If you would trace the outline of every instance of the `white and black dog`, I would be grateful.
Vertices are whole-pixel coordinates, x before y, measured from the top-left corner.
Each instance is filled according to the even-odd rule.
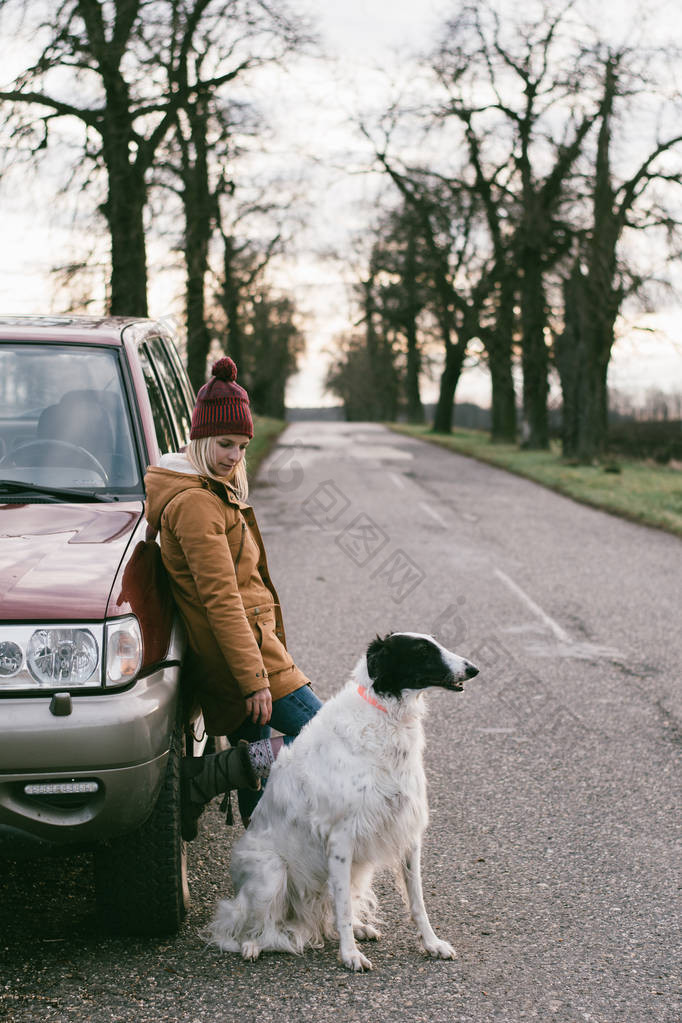
[[[374,640],[355,668],[348,684],[324,705],[291,745],[281,750],[249,828],[234,846],[231,870],[236,897],[221,902],[205,934],[210,942],[253,961],[266,949],[300,953],[307,947],[320,947],[325,939],[338,935],[340,960],[352,971],[371,970],[371,961],[357,949],[356,940],[377,939],[376,900],[370,884],[377,868],[393,867],[404,882],[408,905],[427,952],[435,958],[454,959],[455,950],[433,932],[424,905],[421,880],[421,842],[428,818],[425,774],[422,761],[424,700],[419,697],[430,686],[461,692],[463,681],[479,673],[475,666],[441,646],[429,635],[397,632]]]

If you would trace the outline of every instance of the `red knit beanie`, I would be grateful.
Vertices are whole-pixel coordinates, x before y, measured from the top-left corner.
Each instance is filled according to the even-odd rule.
[[[190,439],[235,434],[253,437],[253,425],[247,391],[236,383],[237,368],[232,358],[226,357],[217,361],[213,366],[211,379],[199,389],[192,417]]]

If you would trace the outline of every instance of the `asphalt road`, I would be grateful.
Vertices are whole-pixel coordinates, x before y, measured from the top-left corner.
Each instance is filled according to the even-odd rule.
[[[334,946],[296,958],[270,954],[254,965],[206,949],[197,933],[229,887],[230,844],[241,828],[227,829],[214,806],[203,818],[201,837],[189,848],[193,906],[181,935],[166,941],[116,941],[98,930],[88,858],[2,865],[0,880],[0,1018],[17,1023],[40,1021],[250,1023],[289,1020],[381,1023],[391,1021],[556,1021],[560,1023],[677,1023],[682,1017],[680,985],[680,790],[682,631],[680,625],[682,546],[679,539],[590,510],[518,478],[373,425],[311,424],[291,425],[261,472],[253,497],[284,609],[290,648],[323,699],[341,685],[373,634],[390,630],[428,631],[482,668],[463,694],[433,693],[426,730],[431,819],[424,855],[425,898],[436,931],[459,949],[457,962],[432,962],[421,956],[415,933],[389,877],[378,883],[385,935],[371,951],[374,973],[351,976],[337,963]]]

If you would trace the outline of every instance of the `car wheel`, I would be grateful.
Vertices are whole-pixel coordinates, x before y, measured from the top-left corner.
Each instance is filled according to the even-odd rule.
[[[95,852],[95,886],[98,911],[107,928],[117,933],[152,936],[172,934],[178,931],[186,915],[190,900],[187,872],[186,846],[181,836],[180,795],[180,769],[185,731],[179,721],[172,737],[164,781],[152,814],[142,826],[132,833],[99,846]]]

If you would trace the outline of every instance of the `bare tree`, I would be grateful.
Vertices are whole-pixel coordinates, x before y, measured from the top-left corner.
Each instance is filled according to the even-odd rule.
[[[567,15],[573,4],[558,5],[549,0],[536,5],[532,15],[525,11],[503,21],[493,0],[465,0],[454,18],[447,23],[443,40],[431,62],[446,95],[439,117],[455,117],[463,126],[476,186],[483,202],[496,261],[491,275],[499,291],[499,312],[505,320],[491,337],[493,342],[511,344],[511,296],[518,291],[522,340],[523,402],[527,447],[545,448],[549,442],[547,408],[549,358],[545,282],[546,273],[567,251],[572,236],[561,215],[573,169],[599,112],[599,104],[591,92],[586,48],[572,34]],[[503,225],[500,219],[501,202],[507,218]],[[509,381],[507,353],[503,373]],[[507,168],[503,181],[499,179],[500,168]],[[492,350],[492,363],[500,352]],[[507,273],[511,262],[515,273]]]
[[[247,387],[254,410],[262,415],[284,418],[286,385],[289,378],[297,369],[298,360],[305,347],[305,337],[298,323],[298,312],[294,302],[290,296],[276,294],[263,283],[260,288],[252,294],[244,312],[243,327],[245,342],[240,367],[240,379]]]
[[[35,158],[49,147],[55,124],[67,120],[80,127],[83,159],[96,171],[104,171],[107,197],[101,207],[111,236],[111,313],[147,314],[147,265],[144,216],[148,195],[148,178],[161,144],[177,121],[180,108],[189,107],[192,117],[200,118],[205,98],[244,72],[275,56],[298,35],[299,26],[280,9],[276,11],[264,0],[157,0],[152,5],[141,0],[61,0],[55,5],[25,0],[0,0],[0,16],[24,14],[25,28],[47,41],[37,59],[0,96],[6,115],[5,128],[13,145]],[[196,54],[210,52],[209,72],[198,78]]]
[[[388,348],[404,361],[404,371],[400,375],[400,383],[404,385],[404,401],[409,422],[424,423],[424,411],[420,393],[423,333],[420,322],[421,315],[431,301],[430,255],[424,239],[419,218],[412,206],[403,202],[380,219],[376,226],[370,262],[374,269],[376,314],[381,322],[381,332],[388,342]],[[390,383],[393,388],[399,376],[394,370]]]
[[[168,158],[163,168],[180,182],[179,192],[183,207],[184,233],[183,245],[186,269],[187,359],[189,375],[196,387],[203,383],[211,340],[206,303],[206,286],[210,268],[211,241],[218,232],[223,240],[223,269],[229,274],[229,246],[223,222],[225,204],[232,206],[235,191],[239,191],[240,160],[246,141],[264,136],[267,128],[267,114],[242,98],[237,99],[212,87],[210,70],[217,63],[226,64],[235,48],[236,30],[226,33],[224,24],[212,21],[201,34],[200,43],[187,62],[191,74],[187,89],[187,99],[178,112],[175,127],[167,142]],[[265,22],[246,10],[240,43],[250,50],[262,40],[259,36],[267,26],[269,45],[253,63],[280,63],[307,40],[300,24],[281,9],[276,16],[263,4]],[[228,327],[237,329],[235,317],[230,317]]]
[[[216,195],[210,184],[208,127],[210,94],[203,89],[199,89],[179,114],[175,136],[180,152],[180,170],[185,228],[183,245],[186,270],[187,369],[193,385],[197,390],[203,383],[206,373],[206,360],[210,345],[210,336],[206,321],[205,298],[205,281],[208,268],[209,248],[216,220]]]
[[[369,308],[365,310],[362,322],[363,332],[356,329],[344,337],[338,338],[335,357],[327,372],[325,385],[327,390],[342,399],[346,418],[351,421],[393,421],[397,418],[398,398],[400,387],[399,375],[390,338],[381,332],[374,321],[372,288],[364,281],[365,297],[370,300]]]
[[[505,156],[500,166],[487,167],[482,155],[482,142],[474,129],[472,110],[455,106],[456,115],[464,125],[470,163],[474,173],[473,186],[481,204],[492,246],[493,258],[492,266],[485,269],[490,287],[492,308],[489,325],[483,335],[491,379],[491,436],[493,441],[512,442],[516,439],[517,429],[516,395],[513,378],[512,359],[516,329],[515,301],[519,285],[519,274],[514,255],[514,233],[508,229],[510,200],[508,181],[511,169],[509,159]]]
[[[271,186],[265,186],[260,196],[246,200],[239,199],[239,188],[226,190],[219,204],[220,269],[216,276],[217,283],[209,319],[212,334],[238,365],[242,364],[248,352],[248,336],[247,326],[252,301],[267,285],[267,271],[274,259],[283,254],[289,241],[283,222],[284,216],[291,211],[284,199],[282,205],[267,198],[266,194]],[[291,193],[282,186],[282,194],[288,197]]]
[[[377,152],[377,159],[397,188],[404,201],[413,211],[429,254],[429,274],[432,290],[432,308],[444,348],[444,365],[442,370],[433,427],[436,432],[451,432],[455,394],[470,341],[480,336],[482,311],[490,289],[490,281],[487,273],[472,274],[471,269],[478,262],[475,256],[476,238],[474,227],[479,212],[470,190],[453,187],[451,183],[422,168],[398,168],[397,162],[384,148]]]
[[[287,380],[297,369],[299,359],[305,348],[305,335],[300,323],[300,314],[292,297],[273,286],[273,264],[286,252],[289,240],[283,220],[291,216],[290,228],[299,218],[292,211],[292,189],[281,183],[281,196],[275,201],[268,198],[269,187],[264,186],[260,196],[251,191],[250,200],[239,199],[240,188],[226,189],[220,198],[217,225],[219,236],[219,270],[215,275],[215,286],[207,307],[206,324],[213,342],[234,359],[239,368],[240,380],[247,387],[256,412],[283,418]]]
[[[564,400],[563,455],[590,462],[604,451],[608,428],[607,371],[615,338],[614,327],[624,298],[643,284],[621,249],[624,236],[645,230],[663,230],[672,238],[680,225],[668,202],[663,204],[651,195],[657,183],[665,183],[667,190],[682,183],[682,133],[672,129],[652,143],[634,171],[617,181],[613,168],[614,126],[618,101],[631,101],[634,89],[645,87],[643,82],[634,83],[632,71],[636,55],[629,49],[606,53],[603,63],[603,94],[593,170],[590,175],[591,207],[588,226],[578,234],[575,259],[564,289],[564,330],[556,340],[556,359],[561,379]],[[664,158],[677,152],[673,167]],[[641,144],[640,125],[635,128]],[[621,133],[628,128],[621,121]]]
[[[365,337],[356,330],[347,335],[337,338],[335,345],[335,358],[330,362],[325,379],[325,389],[340,398],[343,403],[345,417],[349,421],[364,421],[375,418],[372,411],[375,399],[375,391],[371,377],[369,360]]]

